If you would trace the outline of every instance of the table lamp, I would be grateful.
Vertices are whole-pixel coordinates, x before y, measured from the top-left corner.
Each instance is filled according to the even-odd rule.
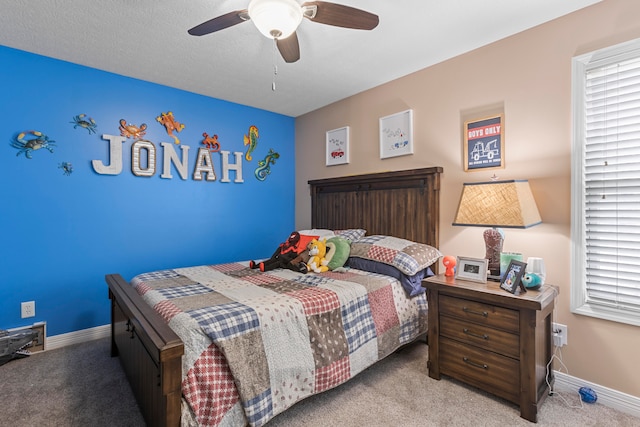
[[[533,196],[527,180],[506,180],[463,184],[462,193],[453,224],[455,226],[469,226],[492,227],[483,232],[486,248],[485,258],[488,258],[489,279],[500,280],[500,256],[504,240],[504,232],[499,228],[529,228],[542,222]]]

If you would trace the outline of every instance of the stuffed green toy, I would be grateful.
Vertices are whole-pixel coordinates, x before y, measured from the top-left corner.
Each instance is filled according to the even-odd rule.
[[[349,241],[342,237],[338,236],[335,236],[327,239],[326,244],[327,250],[325,258],[329,261],[327,265],[330,271],[342,269],[350,254],[350,245]]]

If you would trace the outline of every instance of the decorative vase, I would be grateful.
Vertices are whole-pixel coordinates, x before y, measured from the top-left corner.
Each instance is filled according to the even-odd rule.
[[[540,286],[545,283],[546,273],[546,269],[545,264],[543,258],[535,257],[528,257],[527,261],[526,272],[529,273],[533,273],[539,276],[541,280]]]

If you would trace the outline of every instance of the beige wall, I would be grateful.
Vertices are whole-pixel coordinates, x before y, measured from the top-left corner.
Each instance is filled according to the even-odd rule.
[[[441,251],[446,254],[475,257],[484,257],[484,245],[481,228],[451,226],[463,182],[487,181],[494,172],[502,179],[529,179],[543,219],[543,224],[527,230],[507,230],[504,251],[520,251],[526,256],[542,256],[546,261],[549,281],[562,289],[556,307],[556,321],[568,325],[568,345],[561,350],[570,375],[632,395],[640,397],[640,377],[637,366],[640,344],[639,328],[572,314],[570,310],[570,238],[571,110],[571,57],[599,48],[640,37],[640,0],[604,0],[603,2],[477,50],[362,93],[300,117],[296,121],[296,226],[301,229],[310,227],[310,201],[307,180],[327,177],[434,166],[443,166],[440,233]],[[461,123],[464,119],[501,109],[505,112],[506,168],[497,170],[468,172],[463,171]],[[414,110],[414,155],[383,160],[379,158],[378,118],[406,109]],[[347,125],[351,127],[350,164],[325,167],[325,131]],[[425,51],[442,40],[424,40]],[[381,67],[393,65],[381,62]]]

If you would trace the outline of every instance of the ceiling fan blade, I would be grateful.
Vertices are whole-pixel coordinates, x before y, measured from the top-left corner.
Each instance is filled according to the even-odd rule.
[[[230,12],[207,21],[188,30],[188,34],[196,36],[200,36],[212,33],[244,22],[250,19],[247,10],[241,10]]]
[[[287,63],[292,63],[298,61],[300,58],[300,54],[298,38],[296,32],[295,32],[285,39],[276,39],[276,43],[277,47],[283,58]]]
[[[312,1],[303,3],[302,7],[316,7],[316,11],[314,16],[309,16],[306,12],[303,16],[314,22],[335,26],[354,29],[371,30],[377,26],[380,18],[376,15],[353,7],[322,1]]]

